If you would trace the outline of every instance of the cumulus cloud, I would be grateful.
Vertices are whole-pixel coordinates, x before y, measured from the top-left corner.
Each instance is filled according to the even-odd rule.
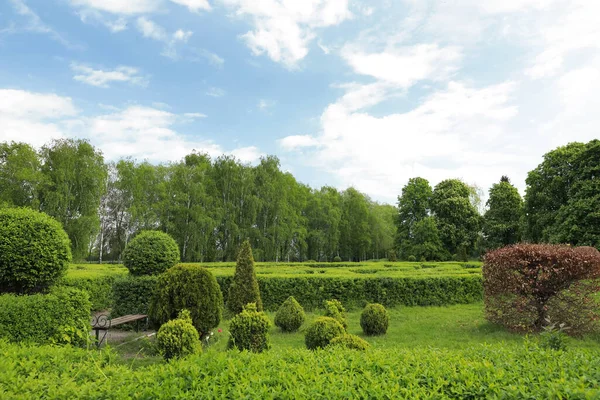
[[[126,66],[119,66],[113,70],[109,70],[95,69],[87,65],[78,63],[71,63],[71,69],[78,75],[74,75],[73,79],[80,82],[90,85],[103,88],[108,88],[111,82],[127,82],[135,85],[144,86],[148,84],[147,79],[139,74],[140,72],[137,68]]]

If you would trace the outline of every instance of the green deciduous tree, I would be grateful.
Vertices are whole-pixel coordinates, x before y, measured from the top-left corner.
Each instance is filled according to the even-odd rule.
[[[516,187],[515,188],[505,176],[501,181],[493,185],[489,192],[489,197],[486,204],[488,208],[483,218],[483,232],[485,240],[485,247],[488,249],[494,249],[516,243],[521,240],[520,227],[523,205],[523,201]]]
[[[402,259],[406,259],[413,254],[412,250],[414,243],[414,233],[415,225],[430,215],[430,204],[432,193],[431,187],[426,179],[418,177],[409,179],[409,182],[402,188],[402,195],[398,197],[398,211],[396,221],[397,229],[396,244]]]
[[[4,203],[10,206],[39,208],[39,189],[44,177],[41,172],[41,161],[36,151],[29,144],[12,142],[10,143],[0,143],[0,204]]]

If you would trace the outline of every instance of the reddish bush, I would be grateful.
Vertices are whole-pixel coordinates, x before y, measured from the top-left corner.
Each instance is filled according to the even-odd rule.
[[[600,291],[600,252],[592,247],[573,248],[568,246],[555,245],[518,244],[490,252],[485,257],[483,269],[484,295],[486,317],[489,321],[503,325],[512,330],[525,331],[539,331],[548,316],[555,322],[564,322],[571,327],[569,334],[578,335],[590,331],[599,317],[599,308],[594,294]]]

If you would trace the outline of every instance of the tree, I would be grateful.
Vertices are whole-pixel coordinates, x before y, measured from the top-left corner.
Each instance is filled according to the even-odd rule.
[[[255,303],[258,311],[262,311],[263,307],[255,271],[251,245],[247,239],[243,243],[239,252],[233,279],[229,289],[229,294],[227,304],[228,309],[235,314],[240,313],[247,304],[251,303]]]
[[[488,200],[486,204],[488,208],[483,218],[483,231],[486,243],[485,247],[489,249],[494,249],[517,243],[521,240],[520,227],[520,223],[522,215],[523,201],[518,191],[510,182],[507,177],[502,177],[501,181],[495,184],[490,188]]]
[[[366,253],[370,245],[369,218],[368,201],[366,197],[355,189],[351,187],[342,194],[342,218],[340,226],[340,247],[342,251],[342,257],[351,260],[358,261],[366,259]]]
[[[35,209],[39,209],[39,190],[44,178],[41,172],[41,162],[39,156],[33,148],[27,144],[11,142],[12,143],[0,143],[0,204],[5,203],[11,206],[22,207],[29,207]]]
[[[99,230],[99,221],[98,212],[102,196],[106,189],[107,169],[101,152],[97,150],[85,140],[61,139],[43,147],[41,152],[43,161],[42,170],[45,179],[40,191],[40,209],[61,222],[71,241],[74,259],[84,259],[90,252],[90,245]]]
[[[416,178],[411,178],[402,190],[402,195],[398,197],[398,212],[396,221],[397,227],[397,237],[396,235],[397,247],[400,252],[402,259],[405,259],[412,255],[412,250],[415,225],[430,214],[430,203],[432,195],[432,189],[427,180],[423,178],[418,177]]]
[[[410,255],[414,255],[416,259],[420,259],[424,258],[429,261],[443,261],[449,259],[449,253],[445,250],[439,235],[439,233],[436,222],[434,217],[427,217],[416,223],[413,229],[413,237],[411,241]]]
[[[456,254],[460,251],[465,251],[470,254],[474,247],[479,230],[481,218],[475,207],[471,202],[472,190],[462,181],[455,179],[451,179],[440,182],[435,188],[431,200],[431,209],[436,219],[437,225],[439,230],[440,238],[446,250],[451,254]]]

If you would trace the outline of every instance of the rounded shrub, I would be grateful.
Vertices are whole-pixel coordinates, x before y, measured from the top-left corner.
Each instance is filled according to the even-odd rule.
[[[368,342],[361,338],[355,335],[349,334],[345,334],[334,338],[330,341],[329,347],[340,347],[348,349],[358,350],[363,351],[367,350],[370,346]]]
[[[250,303],[245,306],[242,312],[237,315],[231,320],[230,327],[230,336],[228,344],[229,348],[236,348],[240,350],[246,350],[258,353],[270,349],[269,336],[269,331],[271,323],[265,313],[257,310],[256,304]]]
[[[250,243],[247,239],[241,246],[238,256],[234,276],[228,293],[227,306],[230,311],[237,314],[241,312],[246,304],[255,303],[258,310],[262,311],[263,307],[254,266],[254,260]]]
[[[177,265],[159,276],[149,310],[149,314],[153,322],[161,324],[175,318],[181,310],[185,309],[189,310],[193,325],[201,335],[208,333],[211,329],[217,327],[221,321],[223,305],[223,297],[219,285],[211,272],[204,268],[191,265]]]
[[[414,255],[410,255],[409,257],[408,255],[407,261],[412,262],[416,262],[416,257]]]
[[[383,305],[379,304],[368,304],[361,314],[360,323],[363,332],[367,335],[382,335],[386,333],[389,325],[389,316],[387,311]]]
[[[156,339],[157,343],[157,347],[161,355],[167,360],[174,358],[181,358],[201,350],[198,331],[193,327],[191,316],[189,310],[182,310],[178,318],[167,322],[161,326],[157,333]]]
[[[33,293],[45,291],[65,274],[72,257],[69,238],[59,222],[45,214],[28,209],[0,209],[0,292],[27,293]]]
[[[298,330],[304,322],[305,318],[304,308],[299,304],[293,296],[290,296],[279,308],[275,316],[275,325],[279,327],[284,332],[294,332]]]
[[[324,316],[329,317],[336,319],[342,326],[346,331],[348,327],[347,315],[346,317],[346,311],[340,301],[336,300],[329,300],[325,302],[325,312]]]
[[[344,328],[337,320],[330,317],[323,316],[316,319],[309,328],[305,331],[305,344],[307,348],[311,350],[328,346],[331,340],[346,333]]]
[[[124,266],[129,270],[132,275],[157,275],[176,265],[180,260],[180,255],[178,246],[174,239],[166,233],[158,231],[143,231],[130,242],[125,249],[122,256]]]
[[[342,262],[342,260],[340,256],[336,256],[333,258],[333,262],[338,262],[336,263]]]

